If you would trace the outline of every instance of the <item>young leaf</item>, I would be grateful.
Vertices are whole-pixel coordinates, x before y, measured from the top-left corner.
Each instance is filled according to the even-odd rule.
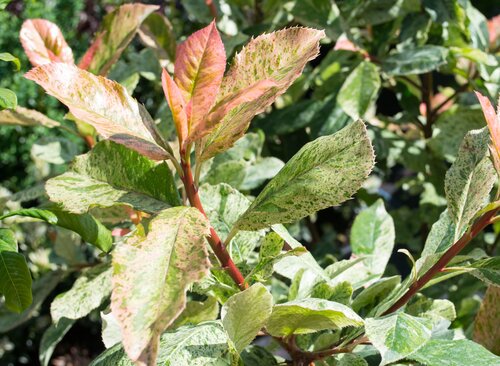
[[[381,85],[379,73],[380,73],[376,65],[368,61],[363,61],[357,66],[347,78],[338,93],[337,101],[341,108],[353,119],[363,118],[366,113],[375,101],[376,97]]]
[[[417,318],[401,312],[394,314],[379,318],[370,318],[366,319],[365,324],[366,335],[381,354],[382,358],[381,366],[403,359],[423,346],[431,337],[431,322],[421,318]]]
[[[480,93],[476,91],[475,93],[481,105],[484,115],[491,137],[496,153],[500,158],[500,109],[498,115],[495,111],[489,99]]]
[[[250,41],[241,52],[236,55],[227,75],[223,79],[217,99],[217,103],[231,96],[250,88],[255,88],[258,83],[267,80],[274,82],[276,86],[270,88],[265,92],[252,101],[246,102],[234,107],[200,143],[197,149],[198,161],[205,161],[219,152],[225,151],[230,147],[244,134],[253,116],[263,111],[267,106],[271,105],[278,96],[284,93],[292,83],[301,73],[306,63],[317,56],[319,49],[319,42],[324,36],[324,32],[309,28],[302,28],[296,27],[262,35]]]
[[[173,118],[174,123],[175,125],[179,143],[182,146],[187,139],[189,132],[188,119],[185,108],[186,106],[186,102],[183,97],[180,90],[174,81],[165,69],[162,70],[162,87]]]
[[[53,322],[57,323],[63,318],[76,320],[86,316],[93,310],[97,308],[108,298],[111,291],[111,276],[112,272],[110,266],[106,263],[92,268],[82,273],[73,285],[71,289],[57,296],[51,304],[51,314]]]
[[[371,206],[359,214],[354,221],[351,231],[351,244],[352,252],[358,257],[367,256],[363,263],[368,269],[371,274],[377,274],[381,276],[384,272],[393,250],[395,238],[395,230],[393,218],[387,212],[381,199],[379,199]]]
[[[257,283],[242,292],[236,294],[229,298],[222,308],[221,316],[223,325],[237,352],[241,353],[245,347],[249,345],[255,337],[261,328],[265,326],[272,311],[273,300],[272,296],[263,284]]]
[[[5,305],[9,310],[20,313],[29,307],[32,302],[32,296],[31,287],[32,281],[30,272],[24,256],[18,252],[17,242],[12,231],[0,228],[0,294],[3,294],[5,298]]]
[[[433,45],[425,45],[393,54],[385,59],[382,64],[382,69],[390,75],[399,75],[420,74],[432,71],[445,64],[448,54],[448,49],[444,47]]]
[[[327,329],[340,329],[350,326],[359,326],[363,325],[363,321],[353,310],[346,306],[338,303],[320,299],[310,298],[276,305],[273,307],[273,311],[266,327],[271,335],[276,336],[288,336],[294,334],[305,334]]]
[[[23,47],[32,65],[37,66],[48,64],[52,62],[60,62],[70,64],[74,64],[73,54],[71,49],[66,42],[63,35],[57,25],[45,19],[28,19],[23,24],[20,31],[20,39]]]
[[[238,229],[253,230],[264,228],[277,223],[290,223],[325,208],[337,205],[348,199],[357,191],[372,169],[374,162],[374,156],[372,146],[366,132],[366,127],[360,120],[351,124],[335,134],[319,138],[305,145],[266,186],[235,225]]]
[[[171,331],[163,333],[160,339],[158,359],[157,363],[151,363],[150,365],[198,366],[215,365],[232,365],[235,360],[235,356],[231,352],[228,343],[227,335],[220,321],[206,322],[196,326],[187,326]],[[133,364],[127,357],[120,343],[99,355],[89,366],[133,366]]]
[[[445,190],[448,203],[448,210],[456,226],[457,233],[460,233],[467,228],[470,222],[475,215],[487,202],[489,198],[489,194],[497,177],[493,166],[489,158],[489,150],[488,146],[490,137],[486,128],[483,129],[470,131],[466,136],[461,146],[456,160],[446,174],[445,185]]]
[[[57,345],[71,328],[75,322],[75,320],[63,318],[56,324],[53,324],[44,332],[40,342],[39,351],[39,359],[42,366],[48,366],[53,352]]]
[[[60,123],[47,117],[41,113],[35,110],[31,110],[20,106],[17,106],[15,110],[8,110],[0,111],[0,125],[4,124],[9,125],[32,126],[36,126],[40,125],[46,127],[51,128],[60,126]]]
[[[79,67],[94,74],[101,75],[106,75],[128,45],[131,41],[144,20],[153,12],[159,8],[157,5],[146,5],[138,3],[136,4],[126,4],[119,7],[104,17],[101,28],[97,33],[92,44],[87,51],[80,62]]]
[[[500,307],[497,305],[500,304],[500,287],[493,285],[489,285],[485,294],[480,308],[475,318],[473,338],[475,342],[479,343],[492,352],[496,354],[500,354],[500,344],[498,341],[500,338],[500,329],[497,324],[500,324]]]
[[[466,339],[453,340],[437,339],[432,339],[423,346],[407,357],[427,366],[443,366],[443,364],[450,366],[462,366],[466,365],[485,366],[500,365],[500,357],[496,356],[478,344]]]
[[[91,207],[111,207],[115,205],[126,205],[141,211],[154,213],[175,205],[179,205],[179,199],[171,171],[165,163],[157,164],[136,152],[109,141],[101,141],[88,153],[77,157],[71,167],[70,171],[47,181],[46,186],[47,194],[53,202],[60,204],[62,209],[76,214],[86,213]]]
[[[129,357],[140,365],[155,365],[160,335],[179,315],[185,307],[187,288],[194,282],[201,280],[208,272],[210,266],[205,238],[209,233],[209,225],[204,216],[195,208],[179,207],[164,210],[150,222],[147,234],[140,225],[136,232],[114,251],[113,260],[113,284],[111,308],[122,329],[124,346]]]
[[[206,116],[214,103],[222,80],[226,64],[226,56],[224,46],[216,27],[215,21],[211,21],[210,25],[194,33],[184,42],[177,47],[174,77],[175,82],[179,89],[186,104],[186,113],[188,121],[188,132],[191,139],[196,135],[201,136],[206,127],[204,125],[206,120]]]
[[[126,146],[154,160],[165,160],[169,158],[169,153],[157,143],[165,145],[160,137],[153,120],[144,107],[128,94],[125,88],[113,81],[100,76],[96,76],[75,66],[58,63],[53,63],[33,69],[24,76],[36,82],[45,89],[47,93],[55,97],[68,106],[73,116],[93,126],[104,137]]]

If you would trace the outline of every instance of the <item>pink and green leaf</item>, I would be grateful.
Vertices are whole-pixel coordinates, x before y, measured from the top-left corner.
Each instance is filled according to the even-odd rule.
[[[74,64],[73,54],[71,49],[66,42],[62,33],[58,26],[48,20],[42,19],[28,19],[23,24],[20,31],[20,40],[27,56],[33,66],[38,66],[54,62],[61,62],[70,64]]]
[[[210,25],[196,32],[192,35],[184,42],[178,46],[175,66],[174,79],[186,103],[185,109],[188,121],[188,132],[190,137],[193,134],[201,135],[205,127],[205,120],[208,113],[214,104],[216,99],[226,66],[226,61],[225,50],[214,21]]]
[[[496,152],[496,158],[500,157],[500,112],[497,114],[489,99],[480,93],[476,91],[476,95],[481,105],[490,133],[494,148]]]
[[[130,358],[138,365],[155,365],[160,334],[181,314],[186,305],[186,291],[191,284],[200,280],[208,273],[210,266],[205,237],[209,235],[209,225],[207,220],[197,209],[189,207],[175,207],[163,211],[150,222],[147,235],[142,225],[122,244],[117,247],[113,254],[113,269],[111,307],[113,314],[119,322],[122,331],[124,348]]]
[[[179,142],[181,147],[186,140],[188,135],[188,124],[187,117],[185,109],[185,102],[184,98],[176,84],[165,69],[163,69],[162,74],[162,85],[165,96],[170,109],[172,113],[174,122],[176,129]]]
[[[307,62],[315,58],[319,51],[319,42],[324,36],[324,32],[315,29],[295,27],[259,36],[251,41],[235,58],[228,73],[223,79],[217,98],[218,103],[265,80],[273,81],[276,85],[251,102],[235,106],[198,145],[197,154],[201,160],[206,160],[212,157],[217,153],[226,150],[234,144],[247,130],[251,120],[255,115],[262,112],[275,101],[278,96],[284,93],[293,82],[301,73]]]
[[[121,6],[104,17],[101,28],[96,35],[92,44],[85,54],[80,62],[79,67],[99,75],[106,75],[136,34],[143,21],[153,12],[159,8],[159,6],[138,4],[126,4]]]
[[[71,65],[60,63],[52,63],[35,68],[24,76],[34,81],[44,88],[47,93],[55,97],[68,107],[73,116],[93,126],[100,135],[130,148],[154,160],[166,160],[169,156],[162,144],[154,122],[142,105],[129,95],[124,87],[114,81],[95,75]]]

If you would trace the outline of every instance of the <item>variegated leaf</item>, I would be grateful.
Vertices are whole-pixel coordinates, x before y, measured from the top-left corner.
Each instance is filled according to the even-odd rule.
[[[241,52],[236,55],[229,71],[223,80],[217,98],[218,103],[227,98],[251,87],[262,80],[270,80],[276,83],[275,87],[270,88],[254,100],[236,106],[224,117],[213,131],[205,137],[199,145],[197,153],[200,160],[206,160],[218,153],[231,147],[244,133],[254,115],[262,112],[265,108],[273,103],[276,98],[284,92],[301,73],[306,63],[316,57],[319,51],[319,42],[324,36],[324,32],[315,29],[295,27],[259,36],[251,41]]]
[[[80,62],[79,67],[97,75],[106,75],[109,71],[112,65],[117,61],[121,54],[133,38],[144,20],[153,12],[159,8],[157,5],[146,5],[138,3],[136,4],[126,4],[121,6],[104,17],[101,28],[96,35],[92,44],[87,51]]]
[[[165,69],[162,70],[162,87],[168,104],[172,114],[178,138],[179,144],[183,144],[186,140],[188,136],[188,122],[185,108],[186,104],[185,100],[180,90],[174,81]]]
[[[497,115],[489,99],[480,93],[476,91],[476,95],[481,105],[490,133],[496,153],[498,158],[500,158],[500,107]],[[499,101],[499,107],[500,105],[500,99]]]
[[[277,223],[290,223],[322,209],[340,204],[351,197],[360,187],[371,171],[374,163],[374,156],[373,149],[363,122],[358,120],[333,135],[321,137],[307,144],[295,155],[288,162],[278,174],[270,181],[235,225],[238,229],[247,230],[254,230],[264,228]]]
[[[165,145],[160,137],[153,120],[144,107],[128,94],[125,88],[119,84],[106,78],[94,75],[75,66],[59,63],[53,63],[35,68],[26,74],[26,78],[34,81],[44,88],[47,93],[55,97],[67,106],[75,117],[92,125],[104,137],[126,146],[154,160],[164,160],[169,157],[168,153],[158,144]]]
[[[141,211],[156,213],[166,208],[180,204],[177,192],[172,174],[166,163],[156,163],[125,147],[109,141],[100,141],[89,153],[77,157],[68,172],[48,180],[45,187],[51,201],[61,204],[63,209],[72,213],[84,213],[93,207],[111,207],[117,205],[125,205]]]
[[[29,19],[24,22],[20,31],[20,39],[23,47],[32,65],[37,66],[48,64],[52,62],[61,62],[70,64],[74,64],[73,54],[71,49],[66,42],[62,33],[56,24],[44,19]]]
[[[188,127],[188,137],[191,141],[204,133],[206,129],[206,116],[215,102],[226,66],[226,56],[224,46],[216,27],[215,20],[210,25],[194,33],[184,42],[178,46],[176,55],[174,79],[185,102],[185,112],[187,117]]]
[[[124,347],[129,357],[139,365],[155,365],[160,335],[179,315],[186,306],[186,291],[189,285],[202,279],[208,272],[210,266],[205,238],[209,233],[209,225],[205,217],[195,208],[177,207],[165,210],[152,220],[147,231],[141,226],[122,244],[118,246],[113,255],[113,284],[111,308],[122,329]]]
[[[500,309],[499,305],[500,301],[500,287],[494,285],[490,285],[485,293],[481,307],[475,319],[474,326],[473,340],[478,343],[497,355],[500,354],[500,330],[498,326],[500,322]]]
[[[20,106],[17,106],[15,110],[6,110],[0,111],[0,125],[4,124],[9,125],[32,126],[37,126],[39,125],[51,128],[60,126],[60,123],[47,117],[43,114],[35,110],[28,109]]]

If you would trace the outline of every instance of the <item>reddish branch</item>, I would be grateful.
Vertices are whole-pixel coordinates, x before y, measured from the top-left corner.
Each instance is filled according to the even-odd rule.
[[[208,241],[213,251],[220,262],[223,268],[231,277],[241,290],[245,290],[248,286],[243,276],[232,260],[229,253],[213,227],[211,225],[210,230],[210,236],[208,237]],[[192,206],[197,208],[205,217],[207,217],[198,194],[198,190],[194,182],[191,167],[189,162],[182,161],[182,165],[183,175],[182,179],[186,190],[186,194]]]

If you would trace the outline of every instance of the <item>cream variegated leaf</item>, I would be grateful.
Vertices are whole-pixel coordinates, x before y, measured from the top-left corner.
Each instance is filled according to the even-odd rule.
[[[321,137],[307,144],[293,156],[277,175],[270,181],[235,225],[240,230],[255,230],[267,227],[279,223],[288,223],[293,222],[322,209],[340,204],[348,199],[358,190],[373,168],[374,162],[374,156],[373,149],[363,122],[358,120],[333,135]]]
[[[276,85],[251,101],[235,106],[201,142],[197,148],[197,153],[200,160],[206,160],[218,153],[229,148],[245,133],[252,118],[274,102],[276,98],[284,92],[301,73],[306,63],[316,57],[319,51],[319,42],[324,36],[324,32],[315,29],[296,27],[262,35],[250,41],[241,52],[237,54],[227,74],[223,79],[217,98],[217,103],[244,90],[253,87],[259,82],[266,80],[273,81]]]
[[[42,19],[28,19],[23,24],[20,31],[20,39],[23,47],[30,61],[33,66],[38,66],[55,62],[60,62],[70,64],[74,64],[73,54],[71,49],[66,42],[62,33],[58,26],[48,20]]]
[[[113,284],[111,308],[122,329],[124,347],[129,357],[138,365],[155,365],[160,335],[179,315],[186,306],[186,290],[192,283],[200,280],[208,273],[210,265],[205,237],[209,235],[209,225],[207,220],[197,209],[188,207],[177,207],[163,211],[150,222],[147,232],[141,225],[124,243],[117,246],[113,254]]]
[[[51,128],[60,126],[60,123],[47,117],[43,114],[35,110],[29,109],[19,106],[18,106],[13,110],[7,109],[0,112],[0,125],[4,124],[9,125],[32,126],[37,126],[39,125]]]
[[[75,66],[61,63],[52,63],[34,69],[26,74],[26,78],[34,81],[44,88],[47,93],[55,97],[67,106],[75,117],[93,126],[104,137],[126,146],[154,160],[165,160],[170,156],[161,145],[165,146],[157,130],[153,120],[144,107],[128,94],[125,88],[119,84],[106,78],[94,75]]]
[[[93,42],[79,63],[79,67],[94,74],[101,75],[106,75],[136,34],[143,21],[153,12],[159,8],[157,5],[146,5],[138,3],[136,4],[125,4],[119,7],[104,17],[101,27],[95,37]]]

